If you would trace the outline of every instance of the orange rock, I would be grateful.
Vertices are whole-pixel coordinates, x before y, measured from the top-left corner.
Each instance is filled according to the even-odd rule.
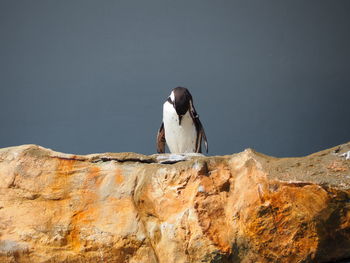
[[[205,157],[201,156],[187,156],[184,161],[177,161],[173,158],[166,164],[158,162],[159,155],[146,156],[132,153],[110,153],[81,156],[60,153],[34,145],[26,145],[0,149],[0,262],[175,262],[327,262],[350,257],[350,161],[340,156],[342,152],[349,151],[349,143],[301,158],[274,158],[257,153],[249,149],[241,153],[228,156]],[[162,161],[166,160],[167,155],[162,155]]]

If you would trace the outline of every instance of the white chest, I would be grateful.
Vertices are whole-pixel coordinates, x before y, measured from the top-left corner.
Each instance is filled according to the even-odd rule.
[[[163,120],[165,132],[165,139],[171,153],[191,153],[195,152],[196,144],[196,139],[197,135],[195,126],[189,112],[184,115],[181,122],[181,125],[179,125],[179,119],[177,114],[173,106],[169,102],[165,102],[163,106]]]

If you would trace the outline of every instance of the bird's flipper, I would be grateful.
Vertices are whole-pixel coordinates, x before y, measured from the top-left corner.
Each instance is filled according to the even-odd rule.
[[[208,143],[207,139],[203,126],[202,127],[201,131],[202,135],[202,139],[204,140],[204,144],[206,149],[206,153],[208,153]]]
[[[166,144],[165,135],[164,124],[163,121],[158,131],[157,136],[157,152],[160,153],[164,153],[165,151],[165,142]]]
[[[206,149],[206,153],[208,153],[208,144],[206,135],[203,127],[199,119],[199,117],[193,105],[192,99],[190,102],[190,115],[194,122],[196,129],[198,136],[197,134],[196,149],[196,153],[201,153],[201,146],[202,140],[203,138],[204,142]]]

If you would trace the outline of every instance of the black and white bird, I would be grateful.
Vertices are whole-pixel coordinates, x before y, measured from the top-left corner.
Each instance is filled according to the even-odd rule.
[[[171,153],[201,153],[201,145],[203,139],[206,148],[206,152],[208,152],[208,145],[206,136],[198,115],[194,107],[192,97],[188,89],[182,87],[178,87],[173,90],[163,105],[163,121],[157,135],[157,149],[158,153],[165,153],[165,143],[167,144]]]

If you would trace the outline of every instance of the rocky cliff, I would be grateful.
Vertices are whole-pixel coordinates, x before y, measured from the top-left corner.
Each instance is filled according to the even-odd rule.
[[[350,153],[350,143],[300,158],[272,158],[249,149],[235,155],[210,157],[198,156],[188,156],[182,160],[179,156],[163,155],[146,156],[133,153],[110,153],[81,156],[60,153],[34,145],[27,145],[0,149],[0,262],[166,262],[327,262],[350,257]]]

